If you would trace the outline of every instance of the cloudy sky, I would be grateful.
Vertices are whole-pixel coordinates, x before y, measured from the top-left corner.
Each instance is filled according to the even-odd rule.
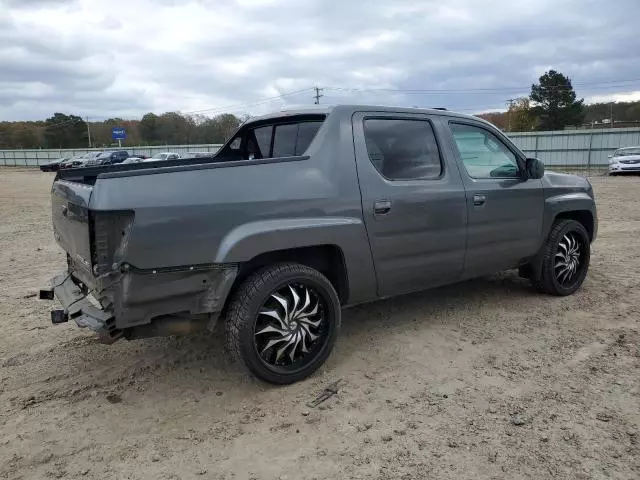
[[[640,0],[137,0],[0,0],[0,120],[43,119],[57,111],[102,119],[110,117],[138,118],[146,112],[183,111],[213,115],[225,111],[254,114],[287,106],[312,103],[313,86],[324,87],[321,103],[367,103],[446,107],[471,113],[504,108],[506,99],[529,94],[530,85],[549,67],[571,76],[579,95],[590,101],[640,99]]]

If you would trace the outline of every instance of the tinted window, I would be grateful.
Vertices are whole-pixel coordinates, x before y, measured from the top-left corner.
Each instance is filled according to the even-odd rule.
[[[323,123],[323,120],[315,120],[321,116],[314,115],[315,118],[300,120],[296,123],[293,117],[290,121],[295,123],[256,126],[255,128],[248,126],[240,131],[234,138],[216,157],[228,160],[259,159],[298,156],[304,154]]]
[[[295,155],[303,155],[307,149],[317,133],[321,126],[323,122],[308,122],[300,123],[299,125],[295,150]]]
[[[450,127],[463,163],[469,175],[473,178],[512,178],[518,176],[518,167],[515,154],[495,135],[489,131],[475,126],[451,123]]]
[[[416,120],[390,119],[366,119],[364,125],[365,139],[370,160],[377,170],[385,177],[392,180],[431,179],[438,178],[442,172],[442,166],[437,144],[431,124],[427,121]]]
[[[254,132],[255,137],[259,151],[259,158],[268,158],[269,156],[271,145],[271,140],[273,127],[269,125],[269,126],[260,127],[255,129]]]
[[[275,127],[275,132],[272,157],[284,157],[295,156],[295,152],[298,130],[298,124],[290,124],[286,125],[279,125]]]

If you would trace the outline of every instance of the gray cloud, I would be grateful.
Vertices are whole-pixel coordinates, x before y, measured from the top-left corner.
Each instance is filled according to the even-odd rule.
[[[594,97],[640,91],[640,38],[632,21],[640,12],[638,0],[619,0],[614,7],[596,0],[538,1],[461,0],[441,1],[408,0],[355,2],[310,0],[301,3],[293,0],[107,1],[4,1],[8,16],[0,19],[0,119],[45,118],[55,110],[97,117],[119,116],[135,118],[148,111],[219,109],[314,86],[329,87],[324,92],[327,103],[359,102],[446,107],[468,111],[502,107],[508,98],[527,94],[531,85],[547,68],[555,68],[571,76],[581,97]],[[287,104],[311,104],[311,90],[256,105],[242,105],[233,111],[258,113]],[[456,91],[409,94],[381,89]]]

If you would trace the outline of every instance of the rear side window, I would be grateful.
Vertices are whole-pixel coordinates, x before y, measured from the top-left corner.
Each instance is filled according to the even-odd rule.
[[[279,125],[275,127],[275,132],[273,146],[273,151],[270,157],[284,157],[295,156],[296,146],[299,124],[289,124],[287,125]]]
[[[371,162],[381,175],[390,180],[436,179],[442,175],[442,165],[439,151],[431,123],[425,120],[416,120],[386,118],[382,119],[364,119],[364,130],[367,149]]]
[[[324,116],[313,115],[313,118],[306,118],[296,121],[292,118],[290,123],[279,123],[257,126],[253,128],[249,126],[241,130],[223,150],[219,153],[218,157],[230,160],[247,160],[299,156],[303,155],[316,135],[324,121]]]
[[[271,146],[271,140],[272,136],[273,126],[269,125],[268,126],[260,127],[253,130],[259,152],[258,157],[261,158],[268,158]]]
[[[271,157],[285,157],[302,155],[306,151],[323,122],[303,122],[301,123],[279,125],[275,127],[275,132],[273,142],[273,151]]]

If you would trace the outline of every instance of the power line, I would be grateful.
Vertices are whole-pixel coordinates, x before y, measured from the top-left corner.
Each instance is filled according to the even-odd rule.
[[[205,112],[210,113],[227,112],[234,109],[236,110],[244,107],[257,105],[265,103],[282,98],[300,94],[314,89],[308,86],[307,88],[290,92],[283,93],[276,96],[259,99],[252,102],[248,102],[222,107],[218,107],[186,112],[180,112],[185,115]]]
[[[411,89],[389,88],[344,87],[331,87],[325,87],[326,90],[339,91],[364,92],[387,92],[409,94],[429,94],[454,93],[459,94],[470,93],[474,94],[486,92],[495,92],[501,94],[508,92],[519,92],[525,89],[522,87],[506,87],[468,88],[446,89]],[[574,83],[570,86],[566,85],[561,85],[545,88],[553,90],[568,90],[580,86],[592,86],[591,89],[602,89],[628,87],[633,86],[640,83],[640,79],[632,79],[630,80],[620,80],[601,82],[590,82]]]
[[[320,93],[323,89],[316,86],[317,87],[313,87],[315,91],[315,95],[314,96],[315,100],[314,104],[319,105],[320,101],[320,98],[324,96],[325,95],[320,94]]]

